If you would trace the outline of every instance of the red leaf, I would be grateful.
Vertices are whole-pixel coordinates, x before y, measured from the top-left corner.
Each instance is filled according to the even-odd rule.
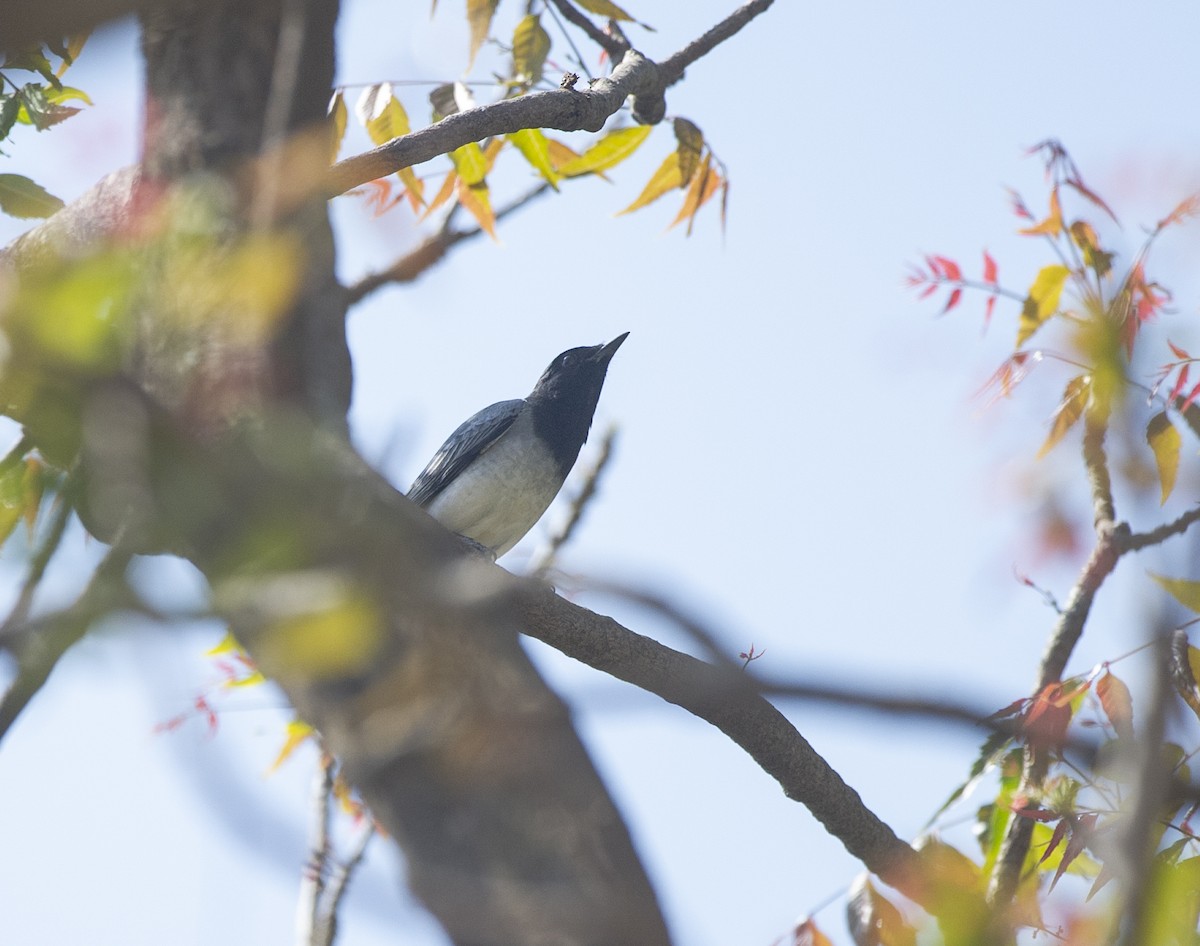
[[[1077,174],[1065,179],[1065,183],[1073,188],[1084,197],[1092,203],[1101,209],[1115,222],[1119,224],[1117,217],[1105,201],[1083,183],[1080,177]]]
[[[1028,210],[1019,194],[1014,189],[1008,189],[1008,192],[1013,212],[1018,218],[1028,220],[1034,220],[1033,214]]]
[[[1013,805],[1011,809],[1018,816],[1032,820],[1043,822],[1048,822],[1056,820],[1062,817],[1059,813],[1051,810],[1040,808],[1031,808],[1020,805]]]
[[[1168,216],[1158,222],[1157,229],[1161,230],[1167,226],[1179,223],[1192,216],[1200,214],[1200,194],[1193,194],[1179,203]]]
[[[1096,683],[1096,693],[1106,714],[1120,738],[1133,739],[1133,712],[1130,692],[1126,684],[1108,670]]]
[[[941,314],[945,314],[958,305],[961,300],[963,290],[961,288],[957,288],[952,291]]]
[[[1189,365],[1184,365],[1180,371],[1175,384],[1172,389],[1168,398],[1168,403],[1173,403],[1180,395],[1188,380],[1189,370]]]
[[[962,280],[961,270],[959,266],[955,261],[943,256],[932,256],[927,258],[931,261],[931,265],[937,265],[936,270],[944,279],[957,282]]]
[[[1178,408],[1181,412],[1187,410],[1200,395],[1200,383],[1198,383],[1192,390],[1182,404]]]
[[[1018,714],[1024,707],[1029,700],[1026,698],[1019,698],[1008,705],[992,714],[987,718],[989,721],[1007,718]]]
[[[1183,349],[1168,340],[1167,343],[1173,353],[1180,359],[1190,360],[1191,356]]]
[[[983,281],[991,285],[997,285],[997,264],[993,257],[985,250],[983,254],[984,264],[984,268]]]
[[[1056,826],[1043,854],[1038,862],[1040,864],[1045,862],[1051,855],[1066,835],[1068,827],[1068,818],[1061,818]]]
[[[923,290],[918,296],[918,300],[922,300],[929,297],[931,295],[936,292],[939,287],[937,283],[930,283],[928,287]]]
[[[985,331],[989,324],[992,317],[997,297],[993,295],[988,298],[985,308],[985,312],[984,327]]]
[[[1099,817],[1097,813],[1089,813],[1084,815],[1071,818],[1072,829],[1066,848],[1051,884],[1051,890],[1073,862],[1084,850],[1091,839],[1095,825]]]
[[[1060,750],[1065,742],[1066,732],[1072,716],[1068,697],[1064,703],[1065,688],[1060,684],[1048,684],[1031,702],[1022,721],[1022,727],[1030,743],[1041,748]]]

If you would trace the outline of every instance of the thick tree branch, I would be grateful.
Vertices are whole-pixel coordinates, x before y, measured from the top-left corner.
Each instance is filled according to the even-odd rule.
[[[635,120],[654,125],[666,115],[665,90],[682,77],[683,69],[730,37],[771,5],[772,0],[753,0],[659,65],[633,49],[627,49],[610,76],[598,79],[585,91],[563,89],[533,93],[456,113],[432,125],[340,162],[329,171],[326,192],[334,197],[362,184],[447,153],[469,143],[530,128],[548,128],[563,131],[589,130],[596,133],[630,96]]]
[[[519,602],[523,631],[580,661],[655,694],[709,722],[744,749],[769,774],[777,780],[787,796],[806,805],[816,818],[872,871],[902,889],[912,889],[913,850],[863,804],[858,794],[849,787],[776,708],[761,696],[745,677],[673,650],[625,628],[609,617],[599,615],[559,598],[548,586],[529,582]]]

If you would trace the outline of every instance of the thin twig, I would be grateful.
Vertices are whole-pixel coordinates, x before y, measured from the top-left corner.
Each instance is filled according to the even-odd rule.
[[[443,259],[448,251],[460,243],[479,236],[483,231],[477,226],[468,230],[455,230],[444,225],[439,231],[381,271],[368,274],[347,288],[348,305],[353,305],[383,286],[394,283],[402,284],[414,281]],[[497,211],[495,216],[498,222],[548,192],[551,186],[547,183],[543,183]]]
[[[1200,506],[1197,506],[1171,522],[1161,525],[1146,533],[1132,533],[1125,538],[1122,543],[1122,551],[1137,551],[1150,546],[1156,545],[1175,535],[1184,533],[1191,525],[1200,520]]]
[[[312,840],[308,857],[303,870],[297,914],[296,946],[315,946],[321,925],[321,902],[325,887],[325,877],[329,852],[329,837],[335,764],[333,757],[322,749],[311,795],[312,815]]]
[[[571,49],[575,59],[575,63],[590,81],[593,77],[591,71],[587,66],[580,51],[576,45],[573,36],[566,28],[553,3],[547,3],[545,8],[552,18]]]
[[[682,78],[685,70],[691,64],[710,52],[713,48],[732,37],[753,19],[768,9],[774,0],[753,0],[740,7],[722,21],[661,63],[660,68],[668,86],[673,85]]]
[[[38,588],[51,559],[59,547],[73,511],[73,506],[68,497],[75,487],[75,478],[73,474],[68,477],[54,503],[49,524],[42,540],[30,561],[29,568],[17,599],[5,620],[0,626],[0,645],[11,647],[10,638],[17,634],[28,618]]]
[[[597,26],[585,15],[566,0],[549,0],[550,9],[558,11],[562,17],[584,32],[592,41],[606,52],[613,63],[619,62],[629,47],[628,42],[619,37],[611,35]],[[576,54],[580,60],[580,65],[583,66],[582,58],[576,49]]]
[[[88,585],[73,605],[63,611],[41,620],[38,632],[21,635],[23,639],[18,649],[18,667],[16,676],[0,703],[0,741],[35,694],[42,688],[62,655],[84,635],[96,619],[120,607],[128,599],[127,588],[123,582],[114,591],[113,580],[124,574],[133,554],[116,543],[108,552],[94,573]],[[20,629],[26,627],[23,622],[13,627]]]
[[[326,895],[321,917],[317,926],[317,935],[314,939],[312,946],[332,946],[337,930],[337,915],[353,874],[362,862],[369,844],[375,834],[374,822],[368,819],[366,824],[348,858],[337,870],[331,878]]]

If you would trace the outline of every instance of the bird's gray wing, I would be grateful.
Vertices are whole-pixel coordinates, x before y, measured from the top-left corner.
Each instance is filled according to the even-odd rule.
[[[513,424],[525,403],[523,398],[496,403],[479,411],[458,427],[439,449],[411,486],[407,495],[410,500],[425,507],[454,480],[471,463],[493,445]]]

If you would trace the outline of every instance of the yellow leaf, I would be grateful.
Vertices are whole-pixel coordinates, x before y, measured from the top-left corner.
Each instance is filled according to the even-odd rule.
[[[551,40],[549,35],[541,25],[539,15],[527,14],[517,25],[512,39],[513,76],[516,81],[526,86],[535,85],[542,77],[545,61],[551,47]]]
[[[467,15],[470,28],[470,47],[468,63],[468,69],[472,66],[477,53],[489,34],[492,20],[499,0],[467,0]]]
[[[1154,455],[1160,482],[1160,504],[1164,504],[1174,488],[1179,464],[1182,439],[1178,431],[1172,424],[1164,411],[1157,414],[1149,421],[1146,432],[1146,439]]]
[[[559,176],[552,165],[548,142],[542,131],[538,129],[526,129],[507,135],[508,138],[531,166],[557,191]]]
[[[227,630],[220,642],[213,647],[203,652],[205,656],[217,656],[228,653],[244,653],[243,649],[232,633]]]
[[[1048,216],[1033,227],[1025,228],[1018,231],[1021,235],[1045,235],[1051,237],[1056,237],[1063,231],[1063,221],[1057,186],[1051,191],[1050,202],[1050,211]]]
[[[449,156],[453,163],[458,177],[468,186],[477,185],[483,182],[489,169],[489,162],[482,149],[478,143],[472,142],[451,152]]]
[[[678,152],[672,152],[659,167],[636,200],[618,213],[618,217],[648,205],[668,192],[681,186],[682,182],[678,160]]]
[[[1016,347],[1020,348],[1038,329],[1047,320],[1057,311],[1062,292],[1070,272],[1069,267],[1057,264],[1045,266],[1038,274],[1025,300],[1020,320]]]
[[[618,129],[611,131],[580,155],[575,155],[558,166],[559,173],[564,177],[573,177],[589,173],[597,174],[611,168],[632,155],[651,133],[652,128],[649,124]]]
[[[573,0],[577,5],[594,14],[610,19],[621,21],[634,21],[632,17],[621,8],[608,0]]]
[[[1045,442],[1039,451],[1038,458],[1042,458],[1059,442],[1083,414],[1091,391],[1091,377],[1087,375],[1080,375],[1067,382],[1062,401],[1056,410],[1051,425],[1051,430]]]
[[[487,147],[483,149],[483,153],[485,160],[485,174],[490,174],[494,166],[496,158],[505,145],[506,141],[505,137],[494,137],[488,141]]]
[[[697,126],[685,118],[676,118],[673,123],[674,131],[677,141],[677,149],[681,179],[685,184],[690,182],[699,164],[705,142],[703,134]]]
[[[484,231],[494,240],[498,240],[495,230],[495,216],[490,201],[489,190],[486,184],[469,185],[460,178],[457,184],[456,193],[460,205],[474,217]]]
[[[295,751],[298,747],[311,738],[315,731],[312,726],[297,718],[287,724],[285,742],[266,774],[273,774]]]
[[[1195,612],[1200,612],[1200,581],[1181,579],[1174,579],[1150,573],[1150,577],[1175,598],[1182,605]],[[1200,676],[1196,676],[1199,681]]]
[[[330,162],[335,161],[344,138],[348,122],[348,112],[342,91],[338,90],[333,95],[329,104],[328,110],[331,126],[331,149]]]
[[[356,115],[367,131],[370,138],[374,144],[381,145],[395,138],[404,136],[412,131],[406,110],[394,93],[391,83],[385,82],[366,87],[356,105]]]
[[[451,198],[455,192],[458,176],[456,172],[451,170],[447,175],[441,187],[431,203],[428,204],[422,218],[424,219],[437,210]]]

